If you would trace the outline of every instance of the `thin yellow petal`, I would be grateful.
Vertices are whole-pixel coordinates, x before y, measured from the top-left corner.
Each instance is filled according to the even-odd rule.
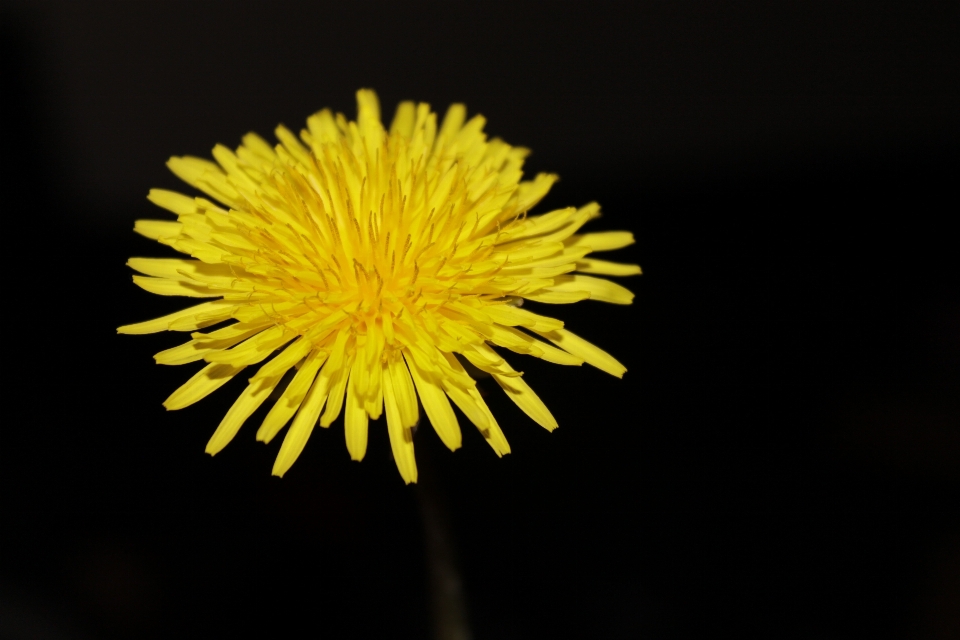
[[[257,189],[257,184],[248,174],[244,169],[240,160],[236,153],[223,145],[218,144],[214,148],[212,154],[217,161],[229,177],[232,185],[236,188]]]
[[[214,455],[224,448],[235,436],[243,424],[258,407],[267,399],[279,382],[281,376],[275,376],[271,378],[260,379],[250,383],[233,404],[208,442],[205,449],[206,453]]]
[[[180,222],[144,219],[135,221],[134,231],[139,234],[151,239],[156,240],[163,238],[175,238],[180,235],[183,226]]]
[[[171,296],[204,297],[222,297],[222,292],[211,291],[204,285],[194,283],[192,284],[182,280],[176,280],[168,278],[159,278],[136,275],[132,277],[134,283],[149,292],[160,295]]]
[[[377,420],[382,416],[383,406],[382,373],[378,358],[372,363],[368,364],[370,379],[368,386],[367,394],[362,397],[364,410],[371,420]]]
[[[344,422],[346,445],[352,459],[358,461],[362,460],[366,452],[368,436],[368,416],[363,406],[363,402],[357,391],[357,382],[362,370],[368,365],[360,358],[356,358],[353,364],[347,389],[345,418]]]
[[[294,333],[282,327],[273,326],[251,337],[244,342],[228,350],[217,350],[205,356],[206,361],[245,366],[257,363],[268,357],[273,351],[294,338]]]
[[[268,444],[299,409],[308,391],[313,384],[320,368],[327,359],[327,355],[324,351],[316,350],[311,353],[295,375],[281,396],[274,405],[264,420],[256,435],[257,440]]]
[[[413,131],[416,115],[415,103],[409,101],[399,103],[393,120],[390,129],[390,134],[397,134],[406,138],[410,138]]]
[[[273,148],[261,137],[254,133],[248,133],[242,137],[243,146],[240,148],[249,151],[250,155],[268,163],[272,164],[277,161],[277,156]]]
[[[640,275],[642,272],[639,265],[612,262],[590,258],[584,258],[576,262],[577,271],[584,273],[588,273],[615,276],[621,276]]]
[[[493,377],[507,393],[508,397],[520,407],[529,417],[549,431],[556,429],[558,425],[556,420],[542,401],[520,376],[510,376],[494,373]]]
[[[316,376],[293,421],[284,439],[272,470],[272,474],[282,477],[290,468],[302,452],[317,423],[320,412],[326,400],[328,391],[329,377],[322,374],[322,370],[320,375]],[[321,360],[319,354],[316,359]]]
[[[448,141],[452,140],[462,127],[465,120],[467,111],[465,105],[461,104],[451,104],[445,115],[438,134],[438,141]]]
[[[196,212],[197,208],[194,198],[172,191],[161,189],[151,189],[147,197],[153,203],[178,215],[188,214]]]
[[[445,391],[450,398],[477,427],[499,457],[510,452],[510,447],[496,420],[477,390],[475,386],[460,387],[447,377],[443,381]],[[443,354],[447,360],[449,366],[455,371],[465,373],[461,364],[451,354]]]
[[[364,139],[369,153],[374,152],[380,148],[384,135],[383,127],[381,122],[379,101],[375,93],[369,89],[358,91],[356,95],[358,104],[358,110],[357,125],[361,135]]]
[[[309,354],[313,347],[310,341],[302,338],[293,344],[289,346],[269,362],[260,368],[254,378],[265,378],[280,374],[288,370]]]
[[[384,401],[386,413],[388,432],[392,451],[396,465],[405,483],[409,484],[417,481],[418,474],[415,460],[412,433],[412,429],[403,426],[400,411],[391,376],[384,372],[383,378],[384,394]]]
[[[566,224],[576,213],[577,209],[573,206],[529,217],[511,226],[501,235],[501,239],[508,238],[512,241],[519,238],[532,237],[554,230]]]
[[[197,349],[205,349],[211,352],[230,348],[254,336],[272,325],[265,322],[258,323],[234,323],[208,333],[195,332],[191,334]]]
[[[432,375],[421,370],[416,361],[412,357],[406,359],[415,384],[417,392],[432,425],[435,431],[445,445],[451,450],[459,449],[463,440],[456,416],[440,384],[434,381]]]
[[[443,384],[444,390],[449,397],[475,426],[482,432],[489,428],[489,422],[487,414],[474,400],[467,390],[444,379]]]
[[[214,349],[204,346],[195,340],[191,341],[157,353],[153,357],[158,364],[167,365],[181,365],[201,360]]]
[[[616,377],[621,378],[626,371],[625,367],[608,353],[589,342],[565,329],[560,329],[550,332],[538,333],[563,349],[581,358],[589,364]]]
[[[487,427],[479,430],[487,442],[499,457],[510,453],[511,449],[507,440],[495,418],[475,387],[467,390],[473,401],[487,417]]]
[[[401,354],[397,352],[388,360],[388,369],[394,391],[399,407],[402,425],[407,428],[415,426],[419,419],[419,414],[416,391],[408,369]]]
[[[564,245],[558,242],[541,244],[541,243],[534,242],[520,248],[505,250],[498,247],[498,251],[493,253],[493,258],[505,258],[508,265],[522,265],[526,263],[548,257],[559,253],[564,250]]]
[[[185,182],[209,195],[222,203],[232,205],[237,204],[239,195],[226,179],[226,175],[218,165],[205,159],[189,156],[182,157],[171,157],[167,164],[171,171]]]
[[[634,294],[623,286],[608,280],[579,274],[559,276],[554,280],[554,285],[547,290],[554,293],[561,292],[575,292],[586,291],[591,295],[589,299],[616,304],[627,305],[632,303]]]
[[[305,164],[309,163],[309,152],[297,139],[295,135],[288,129],[282,125],[275,128],[275,134],[282,144],[284,149],[288,152],[298,161]]]
[[[571,366],[578,366],[582,364],[583,360],[564,351],[542,342],[513,327],[502,327],[494,324],[483,327],[485,334],[492,343],[509,349],[518,353],[528,354],[556,364]]]
[[[523,295],[524,299],[550,304],[569,304],[585,300],[590,299],[591,295],[589,291],[583,290],[567,291],[559,290],[555,290],[551,288],[533,293]]]
[[[129,267],[145,275],[178,280],[183,280],[187,278],[203,277],[210,278],[225,278],[229,279],[235,277],[228,265],[210,265],[198,260],[141,258],[130,258],[127,263]]]
[[[186,308],[159,318],[138,323],[119,327],[117,331],[122,334],[145,334],[154,333],[171,329],[171,325],[176,322],[181,321],[179,326],[185,326],[179,331],[190,331],[219,322],[229,317],[231,312],[236,308],[236,304],[228,301],[217,300]],[[208,316],[205,321],[196,321],[197,316]]]
[[[193,314],[180,316],[169,323],[168,330],[181,332],[186,331],[195,331],[229,319],[237,312],[239,305],[234,300],[216,300],[194,308],[198,309],[210,305],[203,310]]]
[[[521,183],[517,191],[518,201],[516,205],[516,212],[522,212],[527,211],[538,203],[549,191],[558,178],[556,174],[539,173],[532,181],[526,181]]]
[[[353,356],[347,352],[348,337],[346,332],[342,332],[337,338],[332,350],[330,361],[324,371],[331,377],[329,397],[326,408],[320,420],[320,425],[326,429],[339,415],[342,408],[349,373],[353,363]]]
[[[632,233],[625,231],[609,231],[605,232],[597,232],[573,236],[564,243],[569,247],[588,247],[595,251],[607,251],[619,249],[633,244],[635,241]]]
[[[163,404],[167,410],[176,410],[184,408],[202,399],[223,385],[243,370],[243,366],[236,367],[231,365],[221,364],[208,364],[166,399]]]
[[[327,144],[335,142],[340,138],[340,134],[332,113],[327,108],[310,116],[307,120],[309,131],[313,139],[314,148],[321,144]]]
[[[508,326],[523,326],[538,331],[548,331],[563,328],[564,324],[562,321],[533,313],[525,309],[505,304],[497,304],[484,307],[484,311],[497,323]]]

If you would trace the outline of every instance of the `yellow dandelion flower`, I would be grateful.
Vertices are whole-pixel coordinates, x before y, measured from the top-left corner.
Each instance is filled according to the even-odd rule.
[[[120,334],[146,334],[165,330],[191,332],[189,342],[156,354],[157,363],[172,365],[203,361],[207,364],[163,403],[170,411],[194,404],[251,366],[271,358],[254,374],[207,444],[206,452],[217,454],[290,372],[295,372],[256,432],[258,440],[269,443],[291,419],[272,473],[282,476],[299,456],[316,423],[326,428],[343,412],[347,450],[355,461],[365,457],[369,422],[385,414],[390,443],[400,474],[407,483],[417,481],[412,435],[421,403],[436,433],[452,451],[461,445],[461,433],[451,400],[478,429],[499,456],[510,452],[507,440],[458,356],[490,375],[525,413],[550,431],[558,424],[539,397],[493,346],[565,365],[588,363],[619,378],[626,369],[611,355],[565,329],[562,321],[520,308],[522,299],[559,305],[589,299],[628,305],[634,296],[626,288],[592,274],[621,276],[641,273],[639,267],[590,258],[591,252],[618,249],[634,242],[628,231],[577,234],[582,225],[600,214],[597,203],[528,217],[527,212],[547,193],[557,176],[544,174],[522,181],[522,165],[528,151],[483,134],[484,117],[467,119],[464,105],[452,104],[440,125],[426,103],[401,102],[388,131],[382,126],[376,93],[360,90],[356,123],[326,109],[309,117],[299,139],[282,125],[275,131],[280,144],[273,147],[251,132],[235,152],[219,144],[213,150],[214,162],[194,157],[173,157],[167,164],[174,174],[212,199],[163,190],[151,190],[149,200],[177,215],[177,221],[138,220],[134,230],[193,259],[130,258],[134,282],[151,293],[209,299],[161,318],[119,327]],[[207,332],[197,330],[227,322],[226,326]]]

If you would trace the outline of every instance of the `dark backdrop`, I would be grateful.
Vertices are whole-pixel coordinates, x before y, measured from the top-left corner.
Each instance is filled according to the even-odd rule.
[[[488,397],[515,451],[499,461],[464,418],[465,447],[449,454],[428,429],[416,436],[421,469],[442,487],[457,542],[476,639],[559,637],[953,638],[960,636],[960,361],[960,303],[956,236],[959,111],[956,3],[653,3],[353,3],[69,2],[4,2],[2,15],[3,107],[4,405],[0,439],[0,637],[21,638],[277,637],[297,631],[320,637],[428,637],[424,552],[415,491],[401,483],[378,424],[365,462],[349,462],[339,426],[317,433],[283,481],[268,475],[280,441],[266,447],[254,441],[256,417],[216,459],[202,448],[237,391],[232,385],[191,409],[167,414],[159,403],[187,377],[186,367],[157,367],[150,355],[177,342],[179,336],[117,337],[114,327],[168,312],[178,305],[132,286],[124,261],[130,255],[160,255],[158,246],[132,233],[133,220],[157,214],[144,197],[149,187],[182,188],[163,163],[172,154],[206,155],[217,141],[234,146],[249,129],[268,135],[279,121],[298,130],[307,115],[327,105],[354,116],[353,92],[367,85],[378,90],[387,115],[400,99],[426,100],[441,110],[454,100],[488,116],[488,133],[534,149],[528,169],[557,171],[563,178],[540,210],[598,199],[606,212],[594,229],[632,229],[639,242],[618,257],[643,265],[632,308],[586,303],[557,310],[569,326],[618,355],[630,370],[621,382],[590,368],[564,368],[513,357],[562,423],[553,435],[539,429],[494,389]]]

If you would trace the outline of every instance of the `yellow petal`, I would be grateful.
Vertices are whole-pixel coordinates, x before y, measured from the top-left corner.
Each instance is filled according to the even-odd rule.
[[[406,138],[410,138],[412,136],[416,115],[415,105],[412,101],[399,102],[390,130],[390,134],[398,134]]]
[[[157,353],[153,357],[158,364],[167,365],[179,365],[202,360],[204,356],[211,352],[213,349],[204,346],[195,339],[183,344]]]
[[[281,374],[289,369],[309,354],[313,347],[309,340],[301,338],[296,342],[285,349],[268,363],[261,367],[254,377],[255,379],[271,377],[275,375]]]
[[[510,447],[496,420],[483,400],[475,386],[461,387],[448,378],[444,378],[443,383],[447,394],[451,399],[477,427],[499,457],[510,452]],[[466,374],[461,365],[451,354],[443,354],[452,370]]]
[[[161,189],[151,189],[147,197],[153,203],[178,215],[193,213],[197,211],[197,207],[194,198],[172,191]]]
[[[224,175],[221,168],[215,163],[205,159],[192,156],[185,156],[183,157],[171,157],[168,161],[167,165],[174,174],[182,180],[194,187],[199,188],[198,183],[201,177],[209,173]]]
[[[407,362],[414,381],[421,401],[433,427],[443,443],[451,450],[457,450],[462,445],[462,437],[456,416],[440,384],[434,380],[434,376],[421,370],[417,363],[412,357],[408,357]]]
[[[369,378],[367,394],[362,397],[362,404],[366,413],[371,420],[376,420],[381,417],[383,409],[382,370],[378,357],[374,362],[368,363],[366,367],[369,371]]]
[[[548,331],[563,328],[564,323],[556,319],[536,314],[521,308],[506,304],[491,304],[482,308],[496,323],[508,326],[523,326],[538,331]]]
[[[568,304],[590,299],[591,295],[589,291],[584,290],[566,291],[559,291],[552,288],[532,293],[524,294],[523,298],[538,302],[550,304]]]
[[[340,137],[340,133],[332,114],[329,110],[325,109],[310,116],[307,120],[309,131],[313,139],[313,147],[317,149],[320,144],[328,144],[337,141]]]
[[[362,369],[366,368],[367,364],[359,357],[354,361],[347,389],[346,408],[344,421],[346,445],[352,459],[358,461],[362,460],[366,451],[368,436],[368,416],[363,406],[363,402],[357,391],[357,379],[360,375]]]
[[[375,154],[380,147],[384,136],[384,130],[381,122],[379,101],[374,91],[368,89],[358,90],[356,95],[358,104],[358,110],[357,125],[361,135],[364,139],[369,154]]]
[[[338,416],[342,408],[349,373],[353,363],[352,354],[347,353],[348,336],[346,332],[342,332],[338,335],[331,352],[330,361],[325,369],[324,373],[330,376],[329,386],[330,390],[326,409],[320,419],[320,425],[326,429]]]
[[[258,185],[244,170],[240,160],[234,152],[225,146],[219,144],[214,147],[212,154],[217,161],[229,177],[232,185],[236,188],[240,187],[248,189],[256,189]]]
[[[625,305],[633,303],[634,294],[624,287],[608,280],[585,275],[573,274],[558,277],[554,279],[554,285],[547,290],[553,293],[560,292],[574,292],[587,291],[590,295],[590,299],[617,304]]]
[[[250,383],[233,404],[208,442],[205,449],[206,453],[214,455],[224,448],[234,437],[248,417],[267,399],[279,382],[281,376],[275,376],[271,378],[260,379]]]
[[[388,370],[391,378],[393,390],[398,403],[402,425],[407,428],[416,426],[419,419],[419,414],[416,391],[409,372],[401,354],[395,352],[388,362]]]
[[[614,276],[621,276],[640,275],[642,272],[639,265],[618,263],[589,258],[584,258],[576,262],[577,271],[584,273],[589,273]]]
[[[509,267],[501,270],[501,274],[505,276],[512,276],[547,279],[551,278],[572,272],[576,270],[576,262],[565,260],[562,264],[545,267],[523,265],[519,267]],[[522,295],[524,289],[521,288],[517,293]]]
[[[510,453],[511,450],[506,438],[492,413],[480,395],[477,389],[474,387],[467,390],[473,401],[487,417],[487,427],[479,430],[487,442],[499,457]]]
[[[305,164],[309,164],[309,152],[297,139],[295,135],[288,129],[282,125],[275,128],[275,134],[277,138],[282,144],[284,149],[293,157],[298,161]]]
[[[180,222],[144,219],[135,221],[134,231],[150,239],[157,240],[161,238],[176,238],[181,232],[183,226]]]
[[[208,364],[168,397],[163,403],[167,410],[178,410],[195,403],[219,388],[244,369],[243,365],[238,367],[225,364]]]
[[[537,332],[542,336],[568,352],[583,359],[587,363],[595,367],[619,378],[626,372],[626,368],[608,353],[589,342],[565,329],[559,329],[551,332]]]
[[[571,366],[578,366],[582,364],[583,360],[566,352],[546,344],[512,327],[504,327],[496,325],[489,325],[483,328],[489,340],[498,346],[502,346],[518,353],[528,354],[556,364]]]
[[[547,194],[554,183],[558,180],[558,176],[554,174],[539,173],[532,181],[527,181],[520,183],[517,192],[518,201],[516,207],[517,212],[523,212],[528,210],[534,206]]]
[[[314,428],[327,397],[329,378],[321,373],[314,380],[295,417],[284,439],[272,470],[272,474],[282,477],[290,468],[302,452]],[[317,360],[320,361],[321,356],[317,355]]]
[[[209,195],[219,201],[232,206],[238,203],[239,195],[226,179],[226,175],[218,165],[205,159],[189,156],[182,157],[171,157],[167,164],[171,171],[185,182]]]
[[[607,251],[622,248],[633,244],[635,240],[631,232],[623,231],[608,231],[606,232],[597,232],[573,236],[564,243],[569,247],[588,247],[595,251]]]
[[[138,323],[119,327],[117,331],[122,334],[146,334],[169,330],[190,331],[219,322],[228,318],[236,307],[236,303],[220,300],[216,300],[187,308],[159,318]],[[200,316],[204,316],[204,320],[196,320]],[[179,323],[177,328],[171,327],[175,323]]]
[[[541,244],[535,242],[521,248],[500,251],[498,246],[498,251],[492,254],[494,258],[506,258],[507,264],[513,266],[522,265],[529,262],[548,257],[563,251],[564,245],[558,242]]]
[[[487,414],[475,401],[465,388],[462,388],[444,379],[443,384],[444,390],[449,397],[475,426],[482,432],[489,428],[489,422]]]
[[[456,103],[450,105],[446,113],[438,133],[438,141],[448,141],[452,140],[462,127],[467,113],[465,105]]]
[[[403,426],[398,403],[394,389],[391,375],[383,375],[384,399],[388,431],[392,451],[396,465],[405,483],[409,484],[417,481],[417,469],[414,454],[412,429]]]
[[[222,297],[222,292],[210,291],[205,285],[194,283],[192,284],[184,280],[176,280],[168,278],[158,278],[134,275],[133,282],[145,290],[159,295],[172,296],[205,297]]]
[[[542,401],[523,379],[517,376],[510,376],[494,373],[493,377],[507,393],[508,397],[514,402],[531,418],[549,431],[556,429],[558,425],[554,417]]]
[[[505,360],[487,344],[481,344],[477,345],[469,345],[461,354],[472,364],[482,371],[490,373],[500,373],[514,375],[521,375],[521,373],[513,372],[507,364]]]
[[[242,137],[243,146],[242,149],[248,150],[251,155],[271,164],[277,161],[277,156],[273,148],[261,137],[254,133],[248,133]]]
[[[573,207],[565,208],[534,216],[530,216],[507,227],[500,235],[500,243],[512,242],[522,238],[529,238],[554,230],[566,224],[575,216],[577,209]]]
[[[177,280],[192,279],[196,277],[219,278],[231,279],[235,277],[227,265],[210,265],[198,260],[141,258],[131,258],[126,262],[129,267],[145,275]]]
[[[292,339],[296,334],[279,326],[273,326],[251,337],[244,342],[228,350],[217,350],[205,356],[206,361],[243,366],[254,364],[265,359],[276,349]]]
[[[299,409],[308,391],[314,382],[320,368],[327,358],[326,352],[317,350],[312,352],[297,372],[281,396],[268,413],[257,433],[256,439],[268,444]]]

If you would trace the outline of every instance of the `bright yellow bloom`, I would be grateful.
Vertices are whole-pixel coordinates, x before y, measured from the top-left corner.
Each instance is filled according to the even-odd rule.
[[[274,149],[252,132],[235,152],[219,145],[212,151],[217,163],[194,157],[173,157],[168,164],[173,173],[214,200],[152,189],[148,199],[177,215],[177,221],[139,220],[134,230],[195,259],[130,258],[135,284],[155,294],[211,299],[158,319],[121,327],[119,333],[144,334],[166,330],[191,332],[191,341],[155,355],[158,364],[208,363],[163,403],[170,411],[192,405],[249,367],[274,356],[254,374],[209,441],[205,451],[215,455],[232,439],[246,419],[270,396],[289,370],[297,369],[259,428],[257,439],[268,443],[292,419],[272,472],[282,476],[299,456],[316,423],[327,428],[343,411],[347,449],[355,461],[365,457],[369,422],[384,413],[394,458],[405,482],[417,481],[411,430],[419,421],[418,397],[437,434],[452,451],[461,445],[461,434],[450,400],[475,424],[498,455],[510,452],[503,433],[456,354],[493,377],[521,409],[549,431],[558,425],[542,401],[491,345],[566,365],[590,364],[620,378],[626,369],[609,354],[564,329],[561,321],[520,308],[521,299],[556,304],[589,299],[629,305],[634,295],[618,284],[586,274],[623,276],[640,273],[640,268],[586,257],[592,252],[617,249],[633,243],[632,234],[623,231],[577,234],[579,227],[600,214],[597,203],[527,217],[527,213],[549,190],[557,176],[542,173],[529,181],[520,180],[527,150],[486,138],[481,115],[465,121],[465,106],[451,105],[440,127],[428,104],[400,103],[388,132],[381,123],[378,99],[372,91],[360,90],[356,123],[326,109],[310,117],[299,138],[282,126],[275,131],[280,143]],[[230,320],[236,321],[206,334],[196,330]]]

